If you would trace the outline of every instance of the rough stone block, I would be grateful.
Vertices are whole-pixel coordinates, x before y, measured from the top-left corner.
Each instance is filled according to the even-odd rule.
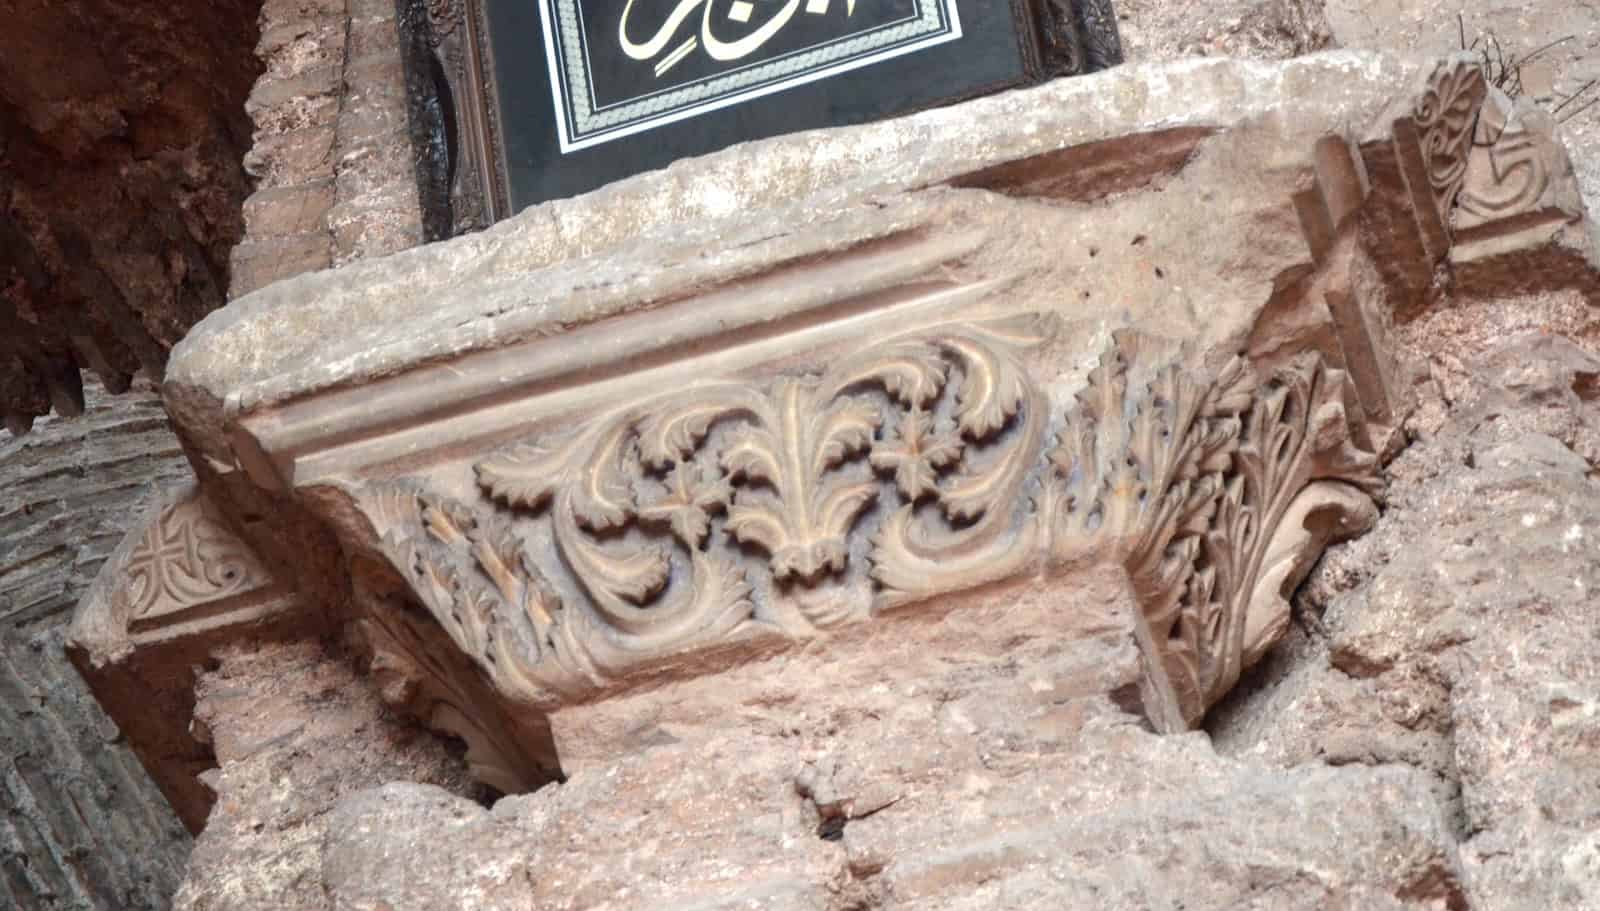
[[[333,167],[336,139],[334,126],[330,124],[262,137],[244,158],[244,169],[258,180],[257,190],[306,184],[333,176]]]
[[[235,248],[232,255],[232,283],[230,294],[244,295],[283,279],[327,268],[332,262],[331,237],[324,230],[311,233],[249,240]]]
[[[325,18],[344,18],[347,14],[347,0],[263,0],[261,18],[264,22],[292,22]]]
[[[260,81],[246,106],[256,126],[257,144],[267,137],[335,124],[341,107],[342,69],[337,63],[308,70],[298,75]]]
[[[267,67],[262,79],[288,78],[322,67],[340,65],[345,56],[347,23],[342,17],[306,20],[266,25],[257,46],[257,55]]]
[[[247,235],[253,240],[299,235],[313,234],[326,229],[328,212],[334,202],[334,184],[332,179],[294,186],[277,187],[258,191],[247,200],[244,207]]]
[[[413,157],[405,130],[402,126],[382,140],[359,144],[341,144],[339,158],[336,164],[337,198],[339,205],[349,207],[374,206],[410,197],[414,209],[417,190],[414,174]]]
[[[398,60],[400,56],[400,40],[398,23],[394,17],[394,3],[380,4],[380,9],[387,9],[387,15],[360,16],[351,20],[348,44],[348,57],[352,65],[369,64],[382,60]]]
[[[333,261],[337,265],[398,252],[417,246],[422,240],[422,225],[416,204],[415,192],[406,193],[404,186],[396,186],[391,201],[376,200],[362,205],[339,206],[329,213],[328,221],[333,237]]]

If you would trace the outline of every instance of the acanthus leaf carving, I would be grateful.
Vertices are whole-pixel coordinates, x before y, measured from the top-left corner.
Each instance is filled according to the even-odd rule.
[[[1175,728],[1196,722],[1282,628],[1282,584],[1304,569],[1306,554],[1361,524],[1351,517],[1376,484],[1375,458],[1353,446],[1343,408],[1343,374],[1309,357],[1263,382],[1238,358],[1211,376],[1167,366],[1151,371],[1121,341],[1101,359],[1049,440],[1051,404],[1027,356],[1053,338],[1055,323],[1029,317],[982,324],[949,323],[866,347],[816,374],[784,376],[762,383],[725,380],[696,384],[600,415],[568,435],[520,442],[475,464],[483,503],[464,503],[410,488],[367,497],[384,534],[385,551],[431,613],[503,690],[534,704],[598,687],[689,650],[747,638],[808,636],[821,628],[915,601],[1017,576],[1025,569],[1110,559],[1125,567],[1140,606],[1141,642],[1160,678],[1158,724]],[[835,575],[871,584],[873,599],[791,597],[785,591],[820,587]],[[1291,506],[1314,483],[1320,498]],[[1306,528],[1282,528],[1286,515]]]
[[[525,793],[559,775],[559,764],[547,724],[541,719],[500,711],[478,676],[439,645],[437,628],[421,622],[404,609],[359,588],[357,597],[364,602],[363,615],[357,624],[380,695],[388,706],[442,733],[459,738],[468,746],[465,757],[472,778],[504,793]]]
[[[1053,481],[1045,491],[1056,558],[1109,549],[1126,565],[1142,608],[1145,640],[1158,654],[1167,694],[1183,724],[1192,724],[1236,682],[1245,665],[1264,648],[1245,634],[1274,635],[1282,628],[1260,620],[1260,612],[1279,605],[1257,596],[1272,542],[1301,533],[1281,526],[1290,503],[1311,482],[1324,479],[1353,494],[1334,503],[1371,503],[1365,494],[1376,486],[1376,459],[1351,445],[1342,404],[1343,374],[1316,361],[1300,362],[1262,385],[1242,360],[1234,359],[1208,382],[1168,366],[1141,388],[1130,385],[1125,354],[1114,348],[1094,371],[1050,454]],[[1349,533],[1365,529],[1364,522],[1351,522]],[[1272,565],[1290,558],[1277,552]],[[1319,553],[1326,535],[1313,543]]]
[[[480,513],[463,503],[402,482],[365,486],[357,498],[379,535],[379,552],[437,620],[459,649],[484,664],[500,691],[531,702],[547,690],[568,691],[589,675],[579,639],[572,634],[564,607],[530,557],[526,545],[508,522]]]
[[[1058,326],[1048,318],[1024,317],[1000,322],[945,328],[935,348],[962,377],[951,417],[960,435],[961,457],[946,464],[934,505],[909,502],[890,515],[872,538],[871,560],[880,606],[891,607],[942,592],[956,591],[1012,574],[1030,559],[1036,527],[1033,517],[1021,509],[1024,487],[1039,458],[1047,423],[1047,397],[1030,376],[1021,355],[1053,339]]]

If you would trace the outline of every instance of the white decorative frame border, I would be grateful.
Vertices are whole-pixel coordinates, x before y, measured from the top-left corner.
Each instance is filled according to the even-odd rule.
[[[577,53],[566,53],[566,79],[562,79],[562,50],[580,48],[582,24],[575,0],[543,0],[540,10],[561,154],[565,154],[649,130],[962,38],[957,0],[917,0],[919,13],[909,19],[701,81],[634,102],[598,110],[592,100],[587,69]]]

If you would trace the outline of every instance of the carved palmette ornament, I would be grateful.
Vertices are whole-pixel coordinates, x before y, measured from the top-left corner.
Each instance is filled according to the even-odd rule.
[[[1138,383],[1126,348],[1109,351],[1075,402],[1056,419],[1034,363],[1058,330],[1052,318],[938,326],[873,345],[815,375],[702,383],[605,414],[564,437],[529,439],[475,465],[482,499],[470,504],[404,484],[369,484],[357,496],[381,537],[383,556],[450,636],[504,694],[529,703],[547,703],[596,689],[693,651],[765,636],[797,638],[907,604],[1086,559],[1115,560],[1126,567],[1143,611],[1138,625],[1151,681],[1146,707],[1161,730],[1192,726],[1282,631],[1288,612],[1282,596],[1330,539],[1362,530],[1369,519],[1376,461],[1350,444],[1340,372],[1308,359],[1262,384],[1240,360],[1207,379],[1168,366]],[[839,597],[784,597],[829,589]]]
[[[1437,66],[1413,114],[1419,136],[1428,178],[1441,218],[1447,218],[1464,180],[1478,112],[1487,92],[1487,84],[1482,69],[1474,63],[1459,61],[1444,61]]]

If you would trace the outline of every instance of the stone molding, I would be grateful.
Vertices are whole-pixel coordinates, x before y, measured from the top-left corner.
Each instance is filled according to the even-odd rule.
[[[993,253],[1016,224],[992,216],[1008,197],[1096,207],[1097,219],[1233,142],[1230,129],[1262,141],[1259,124],[1132,132],[1151,153],[1108,168],[1103,159],[1126,151],[1115,137],[1025,155],[926,165],[946,185],[898,187],[837,215],[773,206],[803,223],[771,235],[731,216],[704,229],[721,245],[712,255],[648,234],[521,274],[471,274],[462,344],[429,336],[414,347],[383,323],[360,330],[376,347],[324,369],[293,348],[257,353],[235,374],[216,355],[260,339],[255,305],[221,316],[176,362],[167,397],[192,452],[242,485],[305,509],[338,538],[336,579],[299,583],[350,594],[327,609],[354,629],[389,704],[465,741],[474,775],[504,791],[524,791],[561,774],[551,723],[607,700],[780,655],[879,634],[899,618],[959,609],[972,598],[1036,597],[1113,566],[1138,606],[1131,628],[1143,668],[1138,703],[1157,731],[1191,729],[1286,630],[1289,595],[1328,543],[1362,532],[1374,520],[1382,459],[1392,452],[1407,411],[1409,378],[1387,344],[1389,322],[1447,279],[1464,202],[1484,192],[1474,145],[1484,80],[1461,58],[1429,68],[1416,96],[1375,104],[1382,134],[1298,131],[1306,165],[1250,218],[1302,227],[1266,282],[1272,296],[1217,316],[1236,325],[1196,343],[1164,335],[1149,311],[1129,329],[1103,330],[1091,292],[1040,283],[1038,268]],[[292,288],[407,313],[380,264],[364,264]],[[501,227],[448,248],[500,267],[522,234]],[[1099,166],[1115,196],[1060,171]],[[280,313],[318,325],[320,300]],[[1143,270],[1144,223],[1123,255]],[[398,274],[443,251],[390,262]],[[538,289],[495,297],[504,285]]]
[[[1263,383],[1238,359],[1214,377],[1133,361],[1125,345],[1108,352],[1063,417],[1053,406],[1025,356],[1057,330],[1046,317],[1026,317],[994,323],[948,323],[868,346],[813,376],[696,385],[583,422],[563,437],[518,443],[475,463],[480,498],[451,498],[423,479],[363,483],[352,490],[382,556],[493,685],[513,702],[548,709],[593,696],[699,650],[769,650],[768,640],[813,638],[827,629],[937,597],[1096,560],[1125,566],[1143,607],[1141,637],[1152,678],[1145,709],[1163,730],[1189,727],[1283,631],[1282,563],[1308,565],[1329,536],[1354,534],[1369,523],[1377,460],[1352,446],[1342,404],[1344,376],[1311,357]],[[813,597],[781,597],[823,588],[857,562],[871,580]],[[881,507],[873,530],[859,519],[875,503]],[[552,541],[548,557],[528,542]]]

